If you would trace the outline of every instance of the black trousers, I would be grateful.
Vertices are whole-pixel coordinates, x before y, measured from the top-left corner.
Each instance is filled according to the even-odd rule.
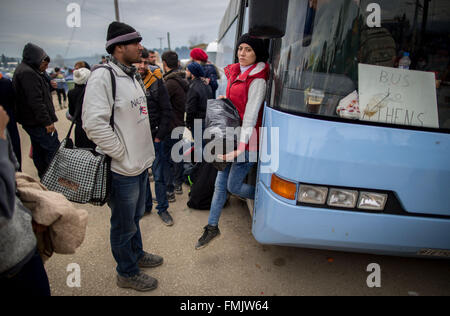
[[[12,278],[0,279],[0,293],[4,293],[8,296],[20,296],[18,297],[36,296],[40,297],[45,296],[51,296],[49,280],[39,253],[36,251],[32,258],[21,270],[21,271]]]
[[[29,135],[33,149],[33,161],[38,171],[39,178],[42,178],[50,163],[54,155],[59,148],[60,144],[57,131],[55,131],[53,135],[47,133],[45,127],[36,127],[22,126]]]
[[[63,104],[62,103],[62,101],[61,97],[62,95],[65,102],[67,97],[66,94],[65,89],[57,89],[56,91],[57,93],[59,105]]]

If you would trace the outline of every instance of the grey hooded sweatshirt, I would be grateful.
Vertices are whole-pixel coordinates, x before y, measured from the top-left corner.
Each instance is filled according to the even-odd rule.
[[[21,269],[33,256],[35,252],[37,242],[32,227],[32,217],[30,213],[22,204],[20,200],[16,197],[15,172],[18,164],[15,158],[9,140],[0,139],[0,279],[6,277],[11,277],[18,273]]]

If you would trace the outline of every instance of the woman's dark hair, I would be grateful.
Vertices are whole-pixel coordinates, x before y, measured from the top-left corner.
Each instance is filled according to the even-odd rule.
[[[79,62],[75,63],[74,67],[77,68],[77,67],[80,68],[86,68],[90,70],[91,70],[90,66],[87,62],[83,61],[77,61]]]

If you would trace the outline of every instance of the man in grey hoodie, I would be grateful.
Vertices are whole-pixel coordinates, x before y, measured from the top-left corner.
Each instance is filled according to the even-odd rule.
[[[146,186],[148,179],[148,171],[155,159],[155,154],[148,115],[147,100],[142,80],[133,64],[141,61],[141,55],[143,48],[139,42],[143,39],[138,32],[130,26],[119,22],[112,22],[108,29],[106,49],[112,56],[112,61],[105,66],[113,70],[116,89],[116,94],[114,99],[112,88],[113,84],[109,70],[101,68],[94,70],[88,82],[84,98],[82,120],[84,129],[89,139],[93,141],[101,151],[112,158],[111,166],[112,176],[112,189],[109,205],[112,211],[111,222],[111,247],[113,255],[117,263],[117,285],[122,288],[130,288],[140,291],[149,291],[157,288],[158,281],[142,272],[140,268],[149,268],[159,266],[164,262],[162,257],[144,252],[139,223],[145,212]],[[114,126],[111,126],[110,118],[114,112]]]
[[[50,296],[50,291],[49,282],[41,259],[36,248],[36,240],[32,226],[32,218],[30,213],[16,196],[15,171],[18,165],[5,129],[9,119],[4,109],[0,105],[0,293],[8,293],[8,295],[33,296]]]

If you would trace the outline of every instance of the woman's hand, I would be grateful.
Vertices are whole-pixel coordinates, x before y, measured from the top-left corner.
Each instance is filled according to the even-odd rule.
[[[225,98],[227,97],[222,95],[217,98],[219,99],[227,99]]]
[[[236,157],[240,156],[240,155],[244,152],[240,150],[236,150],[234,151],[229,153],[225,155],[219,155],[216,157],[220,160],[218,161],[229,162],[233,162]]]

